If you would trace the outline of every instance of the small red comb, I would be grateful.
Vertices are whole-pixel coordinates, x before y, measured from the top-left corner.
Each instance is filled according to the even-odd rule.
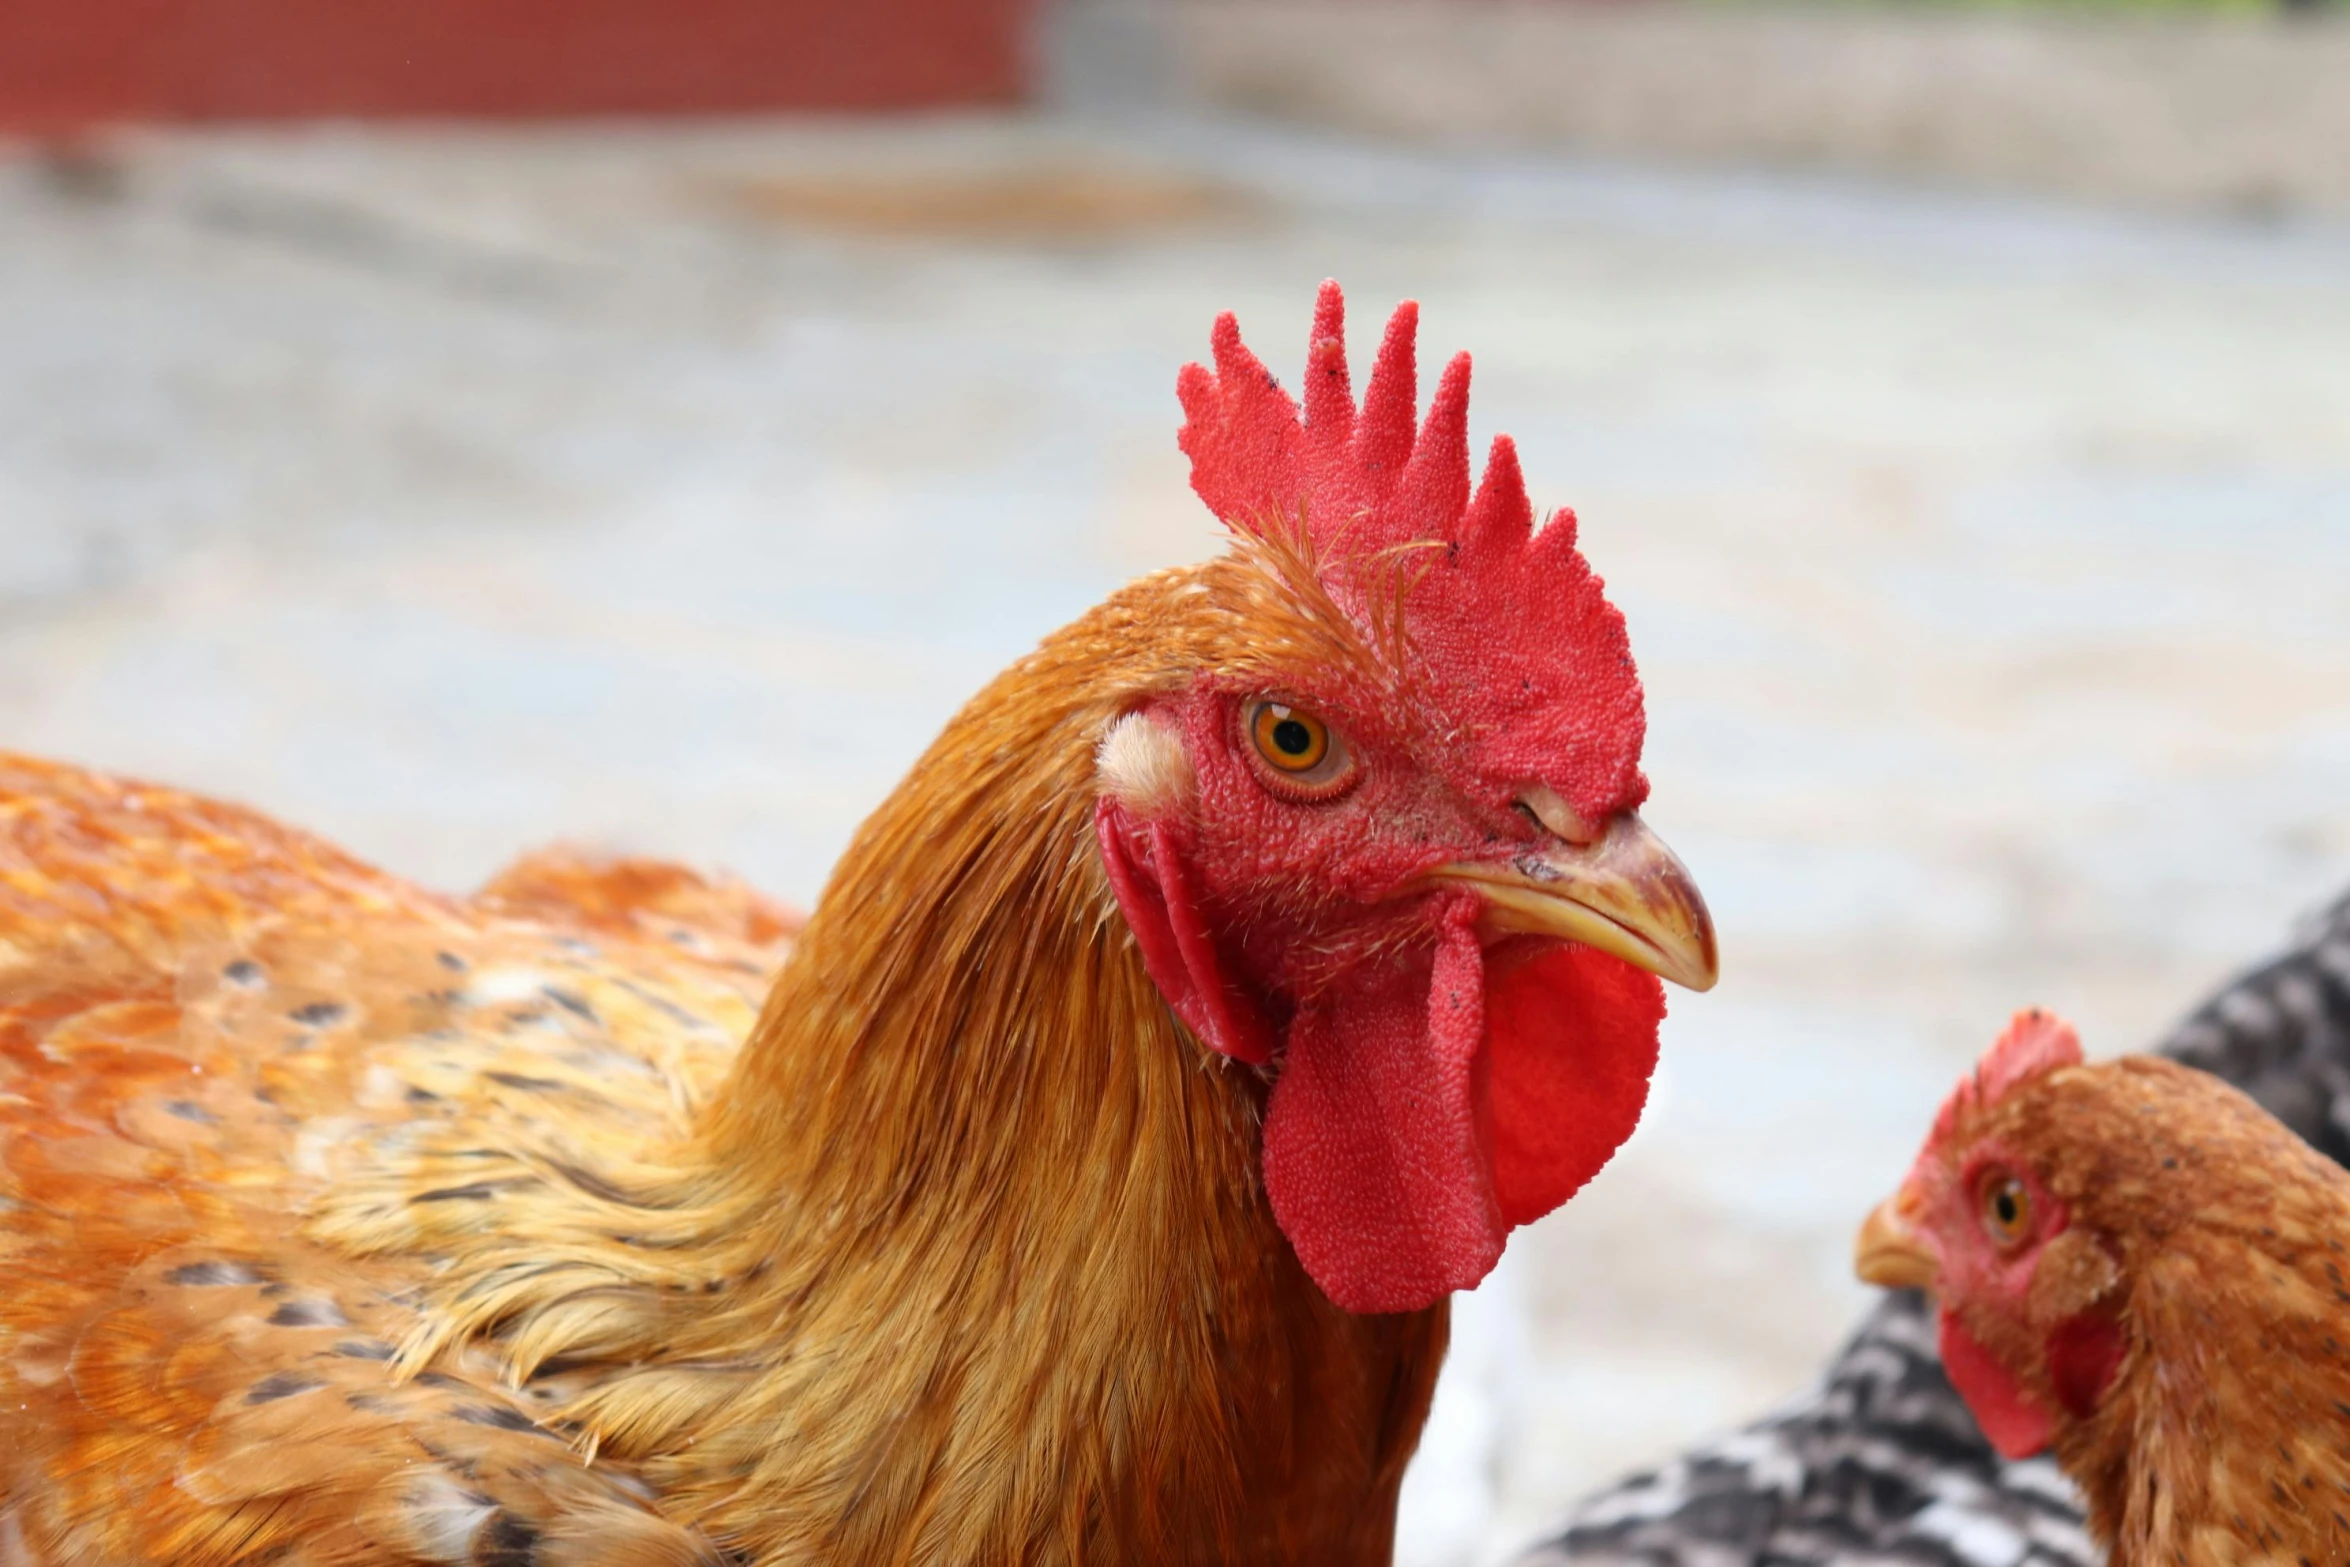
[[[1353,398],[1344,341],[1344,300],[1337,283],[1325,281],[1314,312],[1303,411],[1242,341],[1233,315],[1220,315],[1211,334],[1215,370],[1187,364],[1176,385],[1187,418],[1177,440],[1192,462],[1194,489],[1227,526],[1256,536],[1302,520],[1328,588],[1351,613],[1362,615],[1372,580],[1361,567],[1400,545],[1442,544],[1409,593],[1408,616],[1414,650],[1436,676],[1455,729],[1495,776],[1547,783],[1592,821],[1638,805],[1647,791],[1638,763],[1645,725],[1642,696],[1622,620],[1578,550],[1573,513],[1559,510],[1538,532],[1512,440],[1497,435],[1472,497],[1467,419],[1471,358],[1463,352],[1448,362],[1424,422],[1416,420],[1416,302],[1404,301],[1391,316],[1359,410]]]
[[[2037,1007],[2017,1012],[2003,1032],[1983,1054],[1971,1075],[1959,1083],[1938,1112],[1931,1137],[1937,1141],[1950,1133],[1963,1115],[1995,1103],[2016,1085],[2064,1066],[2081,1064],[2086,1059],[2075,1027],[2060,1016]]]

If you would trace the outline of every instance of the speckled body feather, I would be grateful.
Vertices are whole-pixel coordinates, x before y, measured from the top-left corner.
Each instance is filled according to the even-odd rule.
[[[707,1543],[655,1513],[647,1489],[624,1468],[586,1465],[561,1430],[542,1429],[559,1395],[507,1383],[494,1352],[447,1354],[396,1378],[395,1349],[429,1322],[434,1278],[448,1258],[414,1249],[362,1258],[335,1239],[372,1200],[450,1212],[496,1207],[498,1180],[467,1173],[529,1143],[573,1161],[673,1133],[720,1075],[752,1016],[786,919],[749,896],[676,873],[640,887],[626,871],[549,858],[518,868],[512,886],[590,894],[610,872],[649,928],[599,930],[591,897],[568,928],[501,913],[502,892],[466,904],[429,896],[245,811],[22,759],[0,759],[0,1235],[7,1287],[0,1299],[0,1558],[14,1564],[303,1562],[684,1563],[716,1559]],[[417,1157],[433,1144],[464,1145],[445,1180]]]

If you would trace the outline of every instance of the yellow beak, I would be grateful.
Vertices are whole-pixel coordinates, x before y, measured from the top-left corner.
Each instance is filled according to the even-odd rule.
[[[1854,1271],[1865,1282],[1887,1288],[1932,1290],[1938,1279],[1938,1261],[1908,1222],[1908,1216],[1915,1211],[1915,1201],[1907,1187],[1875,1208],[1864,1222],[1855,1241]]]
[[[1500,863],[1455,862],[1428,872],[1432,878],[1471,885],[1485,898],[1485,925],[1491,933],[1551,936],[1586,944],[1697,992],[1711,988],[1719,976],[1715,932],[1703,899],[1682,862],[1631,812],[1613,819],[1599,838],[1587,844],[1562,843]]]

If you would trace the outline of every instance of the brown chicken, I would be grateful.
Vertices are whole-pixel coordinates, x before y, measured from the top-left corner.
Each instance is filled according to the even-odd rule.
[[[974,699],[853,841],[805,928],[748,892],[654,864],[529,861],[469,901],[432,896],[241,809],[26,760],[0,760],[0,1430],[0,1561],[9,1567],[690,1564],[1379,1562],[1443,1348],[1446,1296],[1490,1269],[1510,1229],[1565,1201],[1632,1130],[1653,1064],[1663,974],[1702,987],[1714,974],[1711,927],[1682,870],[1640,824],[1642,701],[1622,632],[1562,515],[1537,531],[1506,441],[1470,497],[1463,357],[1417,425],[1409,306],[1397,313],[1359,415],[1348,389],[1337,290],[1317,310],[1305,419],[1221,320],[1215,360],[1180,382],[1196,488],[1235,533],[1226,556],[1141,580],[1047,642]]]
[[[1912,1173],[1860,1232],[1857,1269],[1870,1282],[1936,1292],[1944,1365],[1996,1449],[2012,1459],[2049,1449],[2086,1495],[2091,1529],[2120,1567],[2341,1563],[2350,1559],[2350,1178],[2235,1088],[2207,1074],[2152,1056],[2085,1065],[2075,1031],[2046,1012],[2024,1012],[1945,1104]]]

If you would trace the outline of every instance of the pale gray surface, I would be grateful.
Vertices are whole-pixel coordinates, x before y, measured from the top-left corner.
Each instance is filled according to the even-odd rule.
[[[491,135],[319,133],[140,143],[119,168],[0,169],[0,739],[243,797],[431,882],[466,884],[523,844],[574,836],[722,863],[806,900],[846,834],[958,701],[1003,663],[1127,575],[1213,547],[1174,445],[1173,374],[1228,306],[1275,368],[1295,374],[1315,281],[1347,282],[1361,356],[1396,296],[1424,299],[1426,352],[1477,351],[1476,433],[1515,432],[1537,497],[1579,507],[1590,553],[1627,611],[1652,699],[1653,820],[1695,867],[1721,921],[1726,979],[1714,996],[1677,999],[1650,1123],[1590,1193],[1518,1244],[1499,1284],[1465,1303],[1463,1350],[1411,1509],[1408,1560],[1455,1563],[1516,1540],[1575,1491],[1767,1404],[1807,1376],[1863,1300],[1844,1272],[1850,1226],[1900,1170],[1948,1080],[2021,1002],[2065,1008],[2104,1051],[2138,1043],[2350,873],[2350,243],[2327,231],[2171,227],[1878,192],[1409,155],[1192,123],[1124,130],[949,121],[925,127]]]
[[[2047,192],[2161,208],[2350,213],[2350,17],[2334,7],[1836,5],[1810,0],[1648,0],[1638,5],[1565,5],[1539,0],[1059,0],[1055,43],[1083,59],[1069,77],[1077,95],[1156,90],[1166,100],[1220,106],[1372,134],[1439,140],[1472,138],[1672,162],[1866,171],[1969,187]]]

